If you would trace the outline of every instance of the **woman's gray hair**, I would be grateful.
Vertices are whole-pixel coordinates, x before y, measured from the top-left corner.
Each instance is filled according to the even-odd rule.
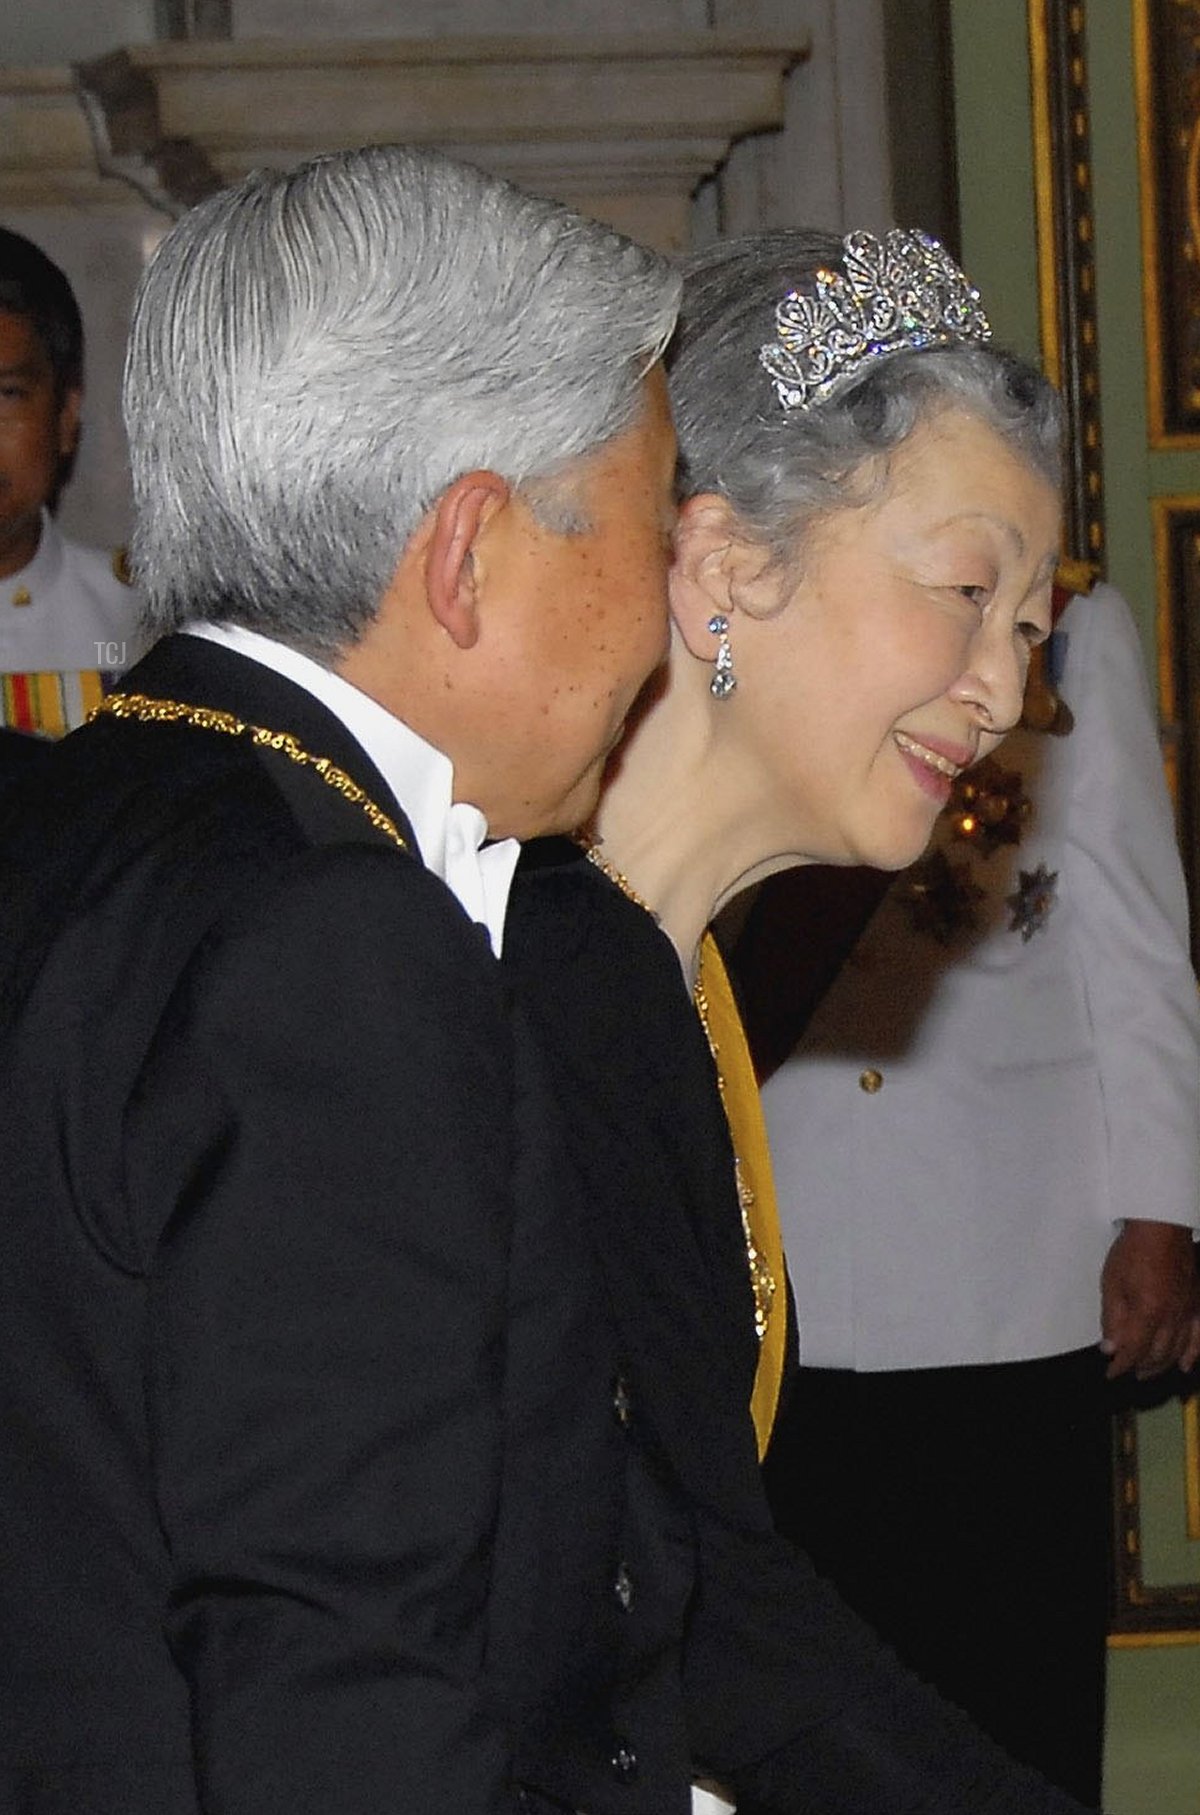
[[[712,492],[728,499],[749,536],[769,549],[777,561],[797,562],[805,533],[832,510],[866,501],[863,489],[852,481],[898,448],[916,426],[949,406],[968,411],[990,427],[1032,469],[1058,488],[1062,475],[1062,413],[1057,391],[1034,366],[989,342],[967,341],[880,356],[843,390],[805,409],[784,409],[758,351],[775,333],[775,309],[782,299],[822,267],[844,271],[843,240],[826,232],[790,230],[716,243],[684,261],[684,292],[677,332],[668,354],[668,376],[679,441],[682,496]]]
[[[134,567],[156,632],[208,615],[244,625],[314,654],[329,655],[355,641],[372,619],[410,533],[443,490],[470,469],[493,469],[516,486],[556,476],[629,426],[639,413],[643,377],[671,334],[680,282],[667,260],[595,222],[431,151],[389,145],[333,154],[286,172],[258,172],[185,214],[162,242],[139,287],[126,360],[124,402],[135,494]]]

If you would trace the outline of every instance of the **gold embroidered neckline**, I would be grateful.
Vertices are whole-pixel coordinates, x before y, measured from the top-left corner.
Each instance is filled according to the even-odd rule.
[[[760,1343],[765,1337],[777,1284],[754,1236],[751,1221],[756,1199],[745,1176],[741,1158],[734,1150],[735,1181],[755,1307],[755,1330]],[[712,1031],[708,999],[703,980],[703,959],[692,989],[692,998],[713,1060],[718,1090],[728,1121],[727,1087],[720,1060],[719,1046]],[[659,916],[635,890],[624,875],[602,855],[599,844],[582,836],[578,841],[589,859],[627,898],[657,921]]]
[[[89,722],[103,715],[154,723],[183,723],[190,727],[236,737],[247,736],[255,747],[276,750],[300,766],[308,767],[352,805],[359,806],[372,825],[401,849],[408,850],[408,844],[392,820],[345,771],[326,756],[316,756],[303,748],[293,734],[252,724],[225,710],[133,693],[117,693],[106,696],[88,715]]]

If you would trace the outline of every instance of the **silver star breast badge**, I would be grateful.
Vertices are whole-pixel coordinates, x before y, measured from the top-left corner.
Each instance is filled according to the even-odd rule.
[[[1011,912],[1009,931],[1020,932],[1023,942],[1028,942],[1037,930],[1044,925],[1055,903],[1058,878],[1058,872],[1049,872],[1044,863],[1032,871],[1019,871],[1019,885],[1017,890],[1005,898],[1005,903]]]

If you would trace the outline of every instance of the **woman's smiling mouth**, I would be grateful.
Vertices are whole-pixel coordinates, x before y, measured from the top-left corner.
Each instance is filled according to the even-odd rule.
[[[929,769],[952,780],[967,767],[971,759],[969,755],[958,761],[930,746],[919,742],[907,734],[897,730],[893,734],[895,742],[903,753],[919,762]]]
[[[919,790],[941,808],[949,801],[954,781],[974,759],[975,753],[963,746],[935,747],[899,730],[894,730],[893,740],[912,778]]]

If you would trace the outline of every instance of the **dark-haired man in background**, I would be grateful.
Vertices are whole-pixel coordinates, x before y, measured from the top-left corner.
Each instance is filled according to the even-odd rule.
[[[146,644],[138,623],[140,601],[126,579],[122,554],[79,544],[64,537],[52,513],[72,465],[79,438],[84,376],[84,333],[79,308],[65,273],[32,242],[18,233],[0,227],[0,727],[57,736],[79,725],[101,695],[101,674],[126,668]],[[0,740],[0,775],[24,752],[9,739]]]

